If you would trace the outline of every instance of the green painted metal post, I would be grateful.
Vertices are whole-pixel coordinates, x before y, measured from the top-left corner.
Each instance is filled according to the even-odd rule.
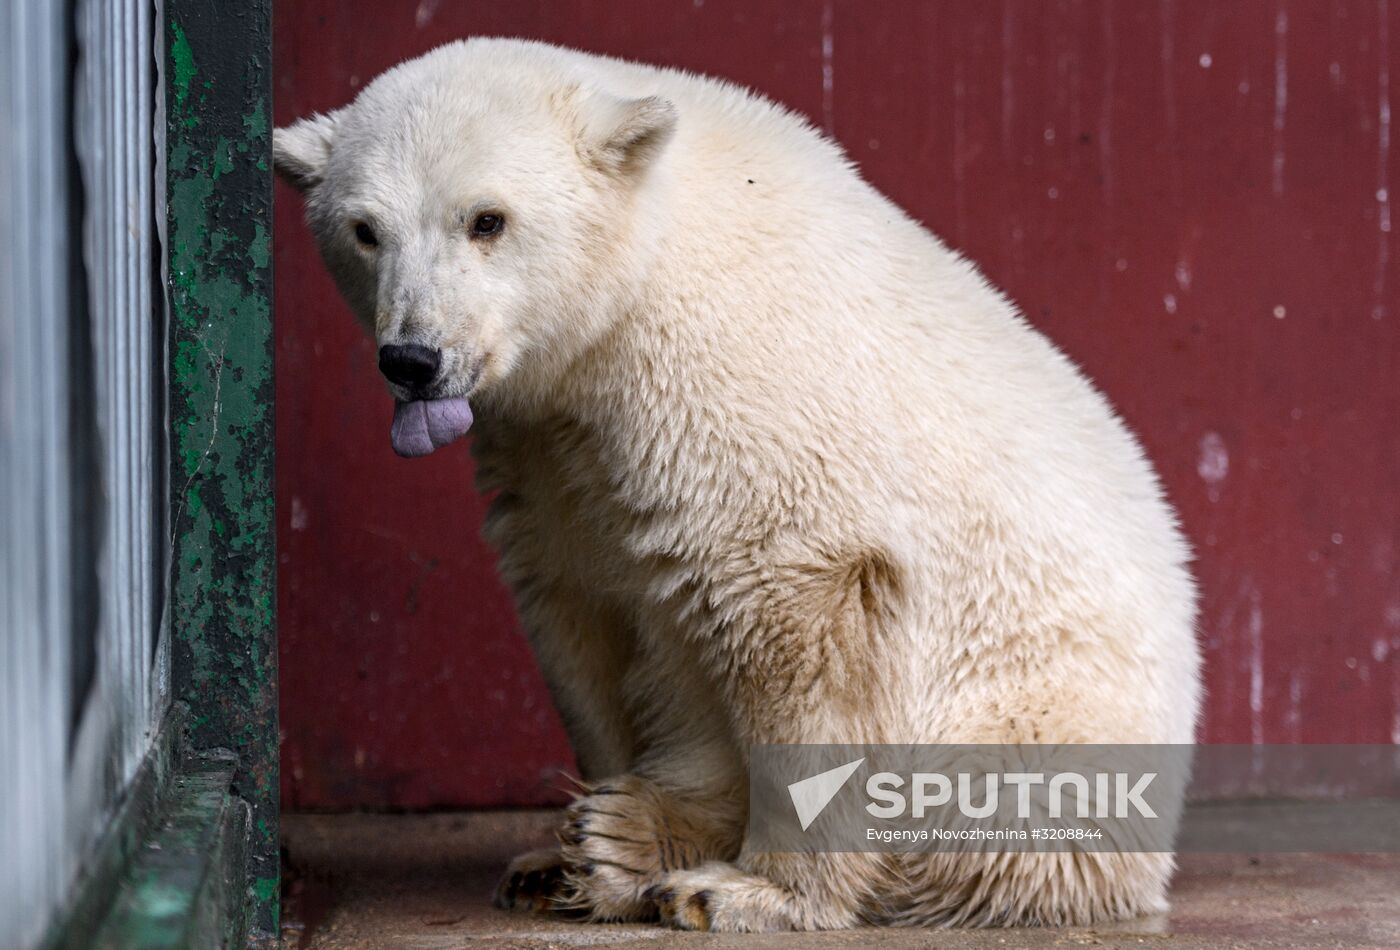
[[[168,291],[171,304],[169,368],[172,545],[171,588],[172,675],[175,696],[191,707],[189,746],[196,750],[229,749],[239,757],[233,788],[253,810],[248,882],[255,930],[275,935],[278,909],[278,739],[275,624],[274,445],[271,285],[270,81],[271,77],[270,0],[166,0],[163,61],[166,109]]]

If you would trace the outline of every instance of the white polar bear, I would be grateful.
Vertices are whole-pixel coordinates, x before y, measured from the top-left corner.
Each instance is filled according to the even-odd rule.
[[[861,922],[962,924],[1089,923],[1163,909],[1171,854],[763,854],[744,847],[748,749],[757,743],[1190,743],[1199,701],[1194,588],[1180,531],[1137,442],[1085,378],[966,262],[866,183],[838,147],[793,113],[725,82],[526,42],[477,38],[446,46],[379,76],[350,106],[275,132],[275,168],[305,194],[307,218],[345,298],[381,344],[381,365],[401,406],[449,406],[441,416],[408,413],[394,444],[412,455],[460,434],[474,406],[481,489],[497,492],[486,528],[589,782],[560,829],[561,849],[518,858],[497,895],[506,906],[567,904],[601,920],[661,918],[679,927],[729,930],[846,928]]]

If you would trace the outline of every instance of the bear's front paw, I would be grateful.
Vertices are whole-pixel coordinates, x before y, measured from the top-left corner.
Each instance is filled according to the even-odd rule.
[[[629,775],[586,788],[586,792],[567,809],[564,823],[558,834],[566,869],[566,902],[596,920],[619,921],[655,920],[655,906],[641,895],[668,871],[695,862],[690,845],[671,836],[667,797],[651,782]]]
[[[789,903],[782,889],[768,880],[745,873],[733,865],[715,862],[694,869],[669,873],[662,881],[645,892],[644,898],[655,904],[664,923],[681,930],[736,932],[769,932],[795,929],[796,922],[791,917]]]
[[[567,910],[566,876],[564,859],[559,849],[541,849],[520,854],[511,862],[498,885],[493,900],[495,906],[502,909],[521,912],[542,913]]]
[[[668,884],[659,884],[649,887],[643,894],[644,899],[655,904],[662,922],[677,929],[697,931],[710,931],[709,903],[711,894],[705,889],[694,890]]]

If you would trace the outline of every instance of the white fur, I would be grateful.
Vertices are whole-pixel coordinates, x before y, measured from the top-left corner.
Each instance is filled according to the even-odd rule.
[[[487,528],[588,777],[618,776],[574,806],[559,855],[564,900],[602,919],[661,915],[676,925],[738,930],[845,927],[867,918],[896,923],[1085,923],[1162,908],[1171,856],[754,855],[742,849],[746,749],[764,742],[1190,743],[1199,701],[1194,592],[1185,545],[1141,447],[1087,380],[972,267],[862,180],[840,149],[797,116],[745,90],[709,79],[525,42],[481,39],[449,45],[385,73],[344,110],[276,133],[277,169],[306,192],[308,218],[347,300],[383,343],[414,341],[444,348],[448,396],[472,390],[481,485],[499,492]],[[505,213],[506,231],[486,241],[467,236],[466,223],[483,208]],[[354,222],[371,222],[380,246],[356,246]],[[604,813],[629,815],[624,828],[592,834]],[[658,844],[620,854],[618,837]],[[519,873],[502,887],[506,904],[520,891]]]

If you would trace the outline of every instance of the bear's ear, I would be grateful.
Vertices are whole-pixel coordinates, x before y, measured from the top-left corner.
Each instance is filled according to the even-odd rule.
[[[630,174],[646,167],[660,154],[674,133],[678,117],[676,108],[669,100],[655,96],[625,100],[594,93],[584,105],[581,153],[586,161],[610,173]]]
[[[273,150],[274,168],[278,175],[299,191],[306,192],[320,183],[324,178],[337,123],[336,113],[327,115],[317,114],[286,127],[273,131]]]

